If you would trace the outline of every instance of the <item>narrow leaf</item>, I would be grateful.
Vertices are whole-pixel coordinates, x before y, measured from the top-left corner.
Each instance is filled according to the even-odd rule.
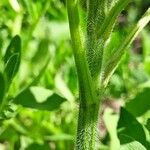
[[[8,87],[14,77],[18,71],[20,63],[21,57],[21,40],[19,36],[17,34],[11,41],[6,51],[4,58],[5,69],[4,72],[5,72],[8,85]]]
[[[49,90],[41,87],[31,87],[23,91],[18,95],[14,99],[14,103],[21,105],[25,107],[37,109],[44,110],[52,111],[53,110],[58,109],[63,102],[67,100],[57,94],[52,92],[52,91]]]
[[[21,40],[19,36],[17,34],[11,41],[6,51],[4,58],[4,62],[6,65],[7,62],[13,54],[17,53],[20,54],[21,52]]]
[[[12,55],[7,62],[5,68],[4,72],[5,72],[7,80],[7,83],[10,84],[10,83],[16,74],[19,68],[19,61],[20,63],[19,55],[20,54],[16,53]]]
[[[118,0],[115,4],[111,9],[108,14],[103,23],[102,26],[99,31],[99,36],[104,38],[106,40],[109,36],[111,32],[112,31],[115,24],[117,18],[123,9],[127,6],[130,1],[131,0]]]
[[[120,45],[118,49],[116,50],[111,58],[108,62],[102,74],[103,74],[103,78],[102,81],[104,85],[105,86],[106,86],[111,76],[117,67],[122,57],[125,52],[125,48],[126,50],[131,43],[141,31],[149,22],[150,20],[150,8],[149,8],[144,15],[139,21],[136,26],[134,26],[130,33],[125,39],[123,43],[120,43]]]

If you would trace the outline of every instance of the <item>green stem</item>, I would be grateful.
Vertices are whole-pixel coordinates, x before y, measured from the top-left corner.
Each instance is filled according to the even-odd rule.
[[[80,103],[79,113],[78,124],[77,137],[76,146],[76,150],[96,150],[96,146],[97,134],[98,133],[97,130],[98,117],[99,111],[99,105],[97,104],[96,103],[88,106],[83,105],[85,104]]]
[[[80,106],[79,112],[78,127],[77,135],[76,150],[95,150],[95,146],[97,134],[96,130],[97,130],[98,115],[99,109],[99,103],[100,99],[98,98],[101,96],[98,88],[99,82],[97,79],[95,82],[91,76],[86,56],[86,51],[81,32],[78,8],[78,1],[76,0],[67,0],[67,6],[68,14],[70,29],[71,36],[74,56],[77,70],[78,78],[79,82]]]
[[[92,80],[89,69],[87,62],[86,55],[86,53],[81,34],[80,23],[79,19],[78,6],[78,1],[74,0],[67,0],[67,6],[68,14],[70,29],[71,36],[73,49],[73,52],[75,60],[77,71],[79,83],[79,85],[80,91],[83,93],[87,93],[85,94],[86,98],[84,100],[85,103],[89,103],[91,104],[95,102],[93,101],[97,99],[95,97],[94,90]]]

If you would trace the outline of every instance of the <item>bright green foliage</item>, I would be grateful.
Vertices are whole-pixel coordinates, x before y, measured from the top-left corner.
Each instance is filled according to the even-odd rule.
[[[1,0],[0,5],[0,105],[0,150],[6,149],[13,150],[32,150],[36,149],[47,150],[71,150],[75,148],[80,150],[120,150],[139,150],[149,149],[150,145],[150,113],[149,98],[150,76],[150,37],[149,26],[141,32],[144,26],[149,22],[149,9],[145,11],[150,5],[149,0],[136,0],[132,1],[128,0],[66,0]],[[70,40],[66,7],[68,11],[73,50],[73,54]],[[76,136],[77,116],[78,107],[79,108],[78,127]],[[119,112],[120,106],[124,107]],[[77,136],[76,145],[74,141]],[[137,36],[138,32],[142,33]],[[145,13],[141,20],[140,18]],[[75,64],[74,62],[73,55],[75,59]],[[99,124],[99,117],[101,122]]]
[[[123,43],[121,43],[119,47],[111,57],[111,60],[108,61],[106,66],[105,66],[103,74],[104,74],[103,77],[103,81],[105,86],[106,86],[109,79],[112,73],[113,73],[117,66],[120,61],[120,60],[122,56],[125,52],[125,50],[136,37],[139,33],[145,26],[145,24],[146,26],[148,22],[149,24],[150,18],[150,8],[149,8],[144,15],[139,21],[136,26],[132,29],[130,33],[125,39]]]
[[[73,89],[76,93],[76,86],[71,83],[76,83],[74,64],[72,62],[69,39],[69,32],[65,7],[64,2],[60,1],[47,0],[33,1],[22,0],[20,1],[8,1],[2,0],[0,5],[1,9],[0,14],[2,16],[0,20],[0,34],[1,32],[0,41],[0,87],[0,130],[2,131],[0,134],[0,149],[6,148],[11,150],[20,149],[53,149],[56,144],[56,149],[65,149],[66,145],[70,149],[72,148],[75,122],[73,118],[75,113],[71,113],[75,105],[74,97],[70,89]],[[73,74],[71,82],[69,82],[68,74]],[[59,75],[56,80],[61,80],[61,83],[55,81],[55,77]],[[69,84],[71,88],[67,88]],[[8,141],[6,145],[4,141]]]
[[[144,88],[143,91],[139,92],[137,95],[136,94],[134,98],[128,100],[128,102],[126,104],[126,109],[135,116],[137,117],[142,115],[148,111],[150,107],[149,99],[150,95],[150,88]],[[136,108],[134,107],[136,104]]]
[[[19,94],[17,95],[13,101],[15,102],[13,103],[19,104],[25,107],[38,109],[41,110],[47,110],[51,111],[56,109],[59,108],[60,104],[64,102],[67,99],[65,99],[57,94],[52,92],[51,90],[50,92],[50,90],[39,87],[29,87],[28,89],[24,90]]]
[[[146,143],[146,136],[143,128],[141,124],[128,112],[123,108],[121,108],[121,112],[120,117],[118,123],[118,136],[120,140],[120,144],[122,145],[127,142],[125,138],[124,137],[125,135],[129,137],[128,142],[131,141],[137,141],[141,143],[143,144],[141,145],[147,146]]]
[[[126,144],[125,144],[119,148],[121,149],[119,150],[131,150],[129,149],[136,150],[146,150],[146,148],[140,143],[136,141],[133,141],[133,142]],[[125,137],[128,139],[129,139],[129,137]]]

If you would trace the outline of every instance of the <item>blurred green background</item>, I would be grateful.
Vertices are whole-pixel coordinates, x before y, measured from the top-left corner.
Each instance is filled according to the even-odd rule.
[[[75,138],[78,112],[78,92],[77,77],[71,45],[67,15],[65,4],[65,0],[0,0],[0,68],[2,65],[2,61],[6,48],[13,36],[17,34],[20,35],[22,42],[22,48],[21,65],[19,71],[12,84],[9,93],[10,97],[16,95],[19,91],[25,87],[41,72],[40,80],[34,84],[34,87],[39,94],[48,91],[55,92],[65,98],[64,102],[53,111],[32,109],[13,104],[14,110],[6,120],[0,123],[0,150],[73,150]],[[128,50],[117,70],[113,76],[104,96],[103,106],[101,111],[99,127],[100,132],[99,141],[100,150],[107,150],[112,149],[118,141],[116,129],[117,123],[119,116],[119,110],[120,106],[124,106],[131,114],[137,118],[140,123],[150,129],[150,52],[150,24],[136,39]],[[129,31],[150,5],[150,0],[134,0],[122,13],[118,19],[118,23],[112,35],[112,42],[106,49],[111,52],[113,49]],[[24,96],[23,101],[30,101],[30,98]],[[146,140],[150,143],[150,138]]]

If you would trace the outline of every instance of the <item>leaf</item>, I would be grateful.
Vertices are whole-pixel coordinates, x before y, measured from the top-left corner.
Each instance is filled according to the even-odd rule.
[[[11,41],[6,51],[4,58],[4,63],[6,64],[8,60],[9,60],[11,56],[17,53],[20,55],[21,53],[21,40],[19,36],[17,34]]]
[[[124,144],[134,141],[138,141],[139,142],[143,145],[145,146],[146,144],[146,138],[144,130],[141,124],[137,121],[135,117],[131,115],[128,111],[123,108],[121,108],[120,118],[118,124],[118,135],[120,142],[121,145]],[[123,139],[122,140],[122,135],[129,135],[127,136],[131,137],[129,141],[127,141]]]
[[[6,75],[6,78],[9,85],[10,83],[18,71],[20,63],[21,55],[21,40],[19,36],[17,34],[11,41],[6,51],[4,58],[5,69],[4,71]]]
[[[134,141],[132,138],[125,135],[122,135],[122,140],[127,141],[133,141],[126,144],[121,145],[120,149],[118,150],[147,150],[142,144],[137,141]]]
[[[112,31],[115,24],[117,18],[123,9],[127,6],[130,1],[131,0],[119,0],[115,3],[114,7],[112,7],[104,21],[101,28],[100,28],[99,32],[99,36],[105,39],[106,40],[109,36],[111,32]]]
[[[123,42],[121,40],[124,36],[122,32],[113,32],[109,38],[110,38],[108,42],[106,43],[104,52],[103,57],[103,67],[102,65],[103,69],[111,57],[114,52],[115,52],[117,46],[118,47],[120,43],[121,42]]]
[[[118,65],[122,57],[125,52],[125,51],[131,43],[141,31],[148,23],[150,20],[150,8],[149,8],[144,15],[139,21],[136,26],[134,26],[129,35],[125,38],[124,42],[120,43],[120,46],[119,47],[113,54],[110,58],[111,58],[107,63],[106,67],[104,69],[103,74],[102,72],[103,76],[103,77],[102,81],[104,86],[106,86],[107,85],[109,80],[111,76],[114,72]]]
[[[14,99],[14,103],[19,104],[25,107],[37,109],[43,110],[47,110],[51,111],[59,108],[61,104],[65,101],[67,100],[57,94],[52,92],[53,91],[40,87],[31,87],[27,89],[26,89],[23,91],[18,95]]]
[[[150,96],[150,88],[146,88],[144,89],[143,90],[143,91],[137,94],[134,98],[129,100],[129,102],[127,102],[125,107],[126,107],[127,110],[135,116],[137,117],[140,116],[145,113],[149,110],[150,110],[150,104],[149,100]]]
[[[15,54],[13,54],[7,62],[5,68],[4,72],[6,75],[7,80],[9,84],[10,84],[10,83],[16,74],[19,68],[19,62],[20,62],[19,58],[19,54],[17,53]]]
[[[5,93],[5,80],[3,75],[0,71],[0,105],[2,103]]]

